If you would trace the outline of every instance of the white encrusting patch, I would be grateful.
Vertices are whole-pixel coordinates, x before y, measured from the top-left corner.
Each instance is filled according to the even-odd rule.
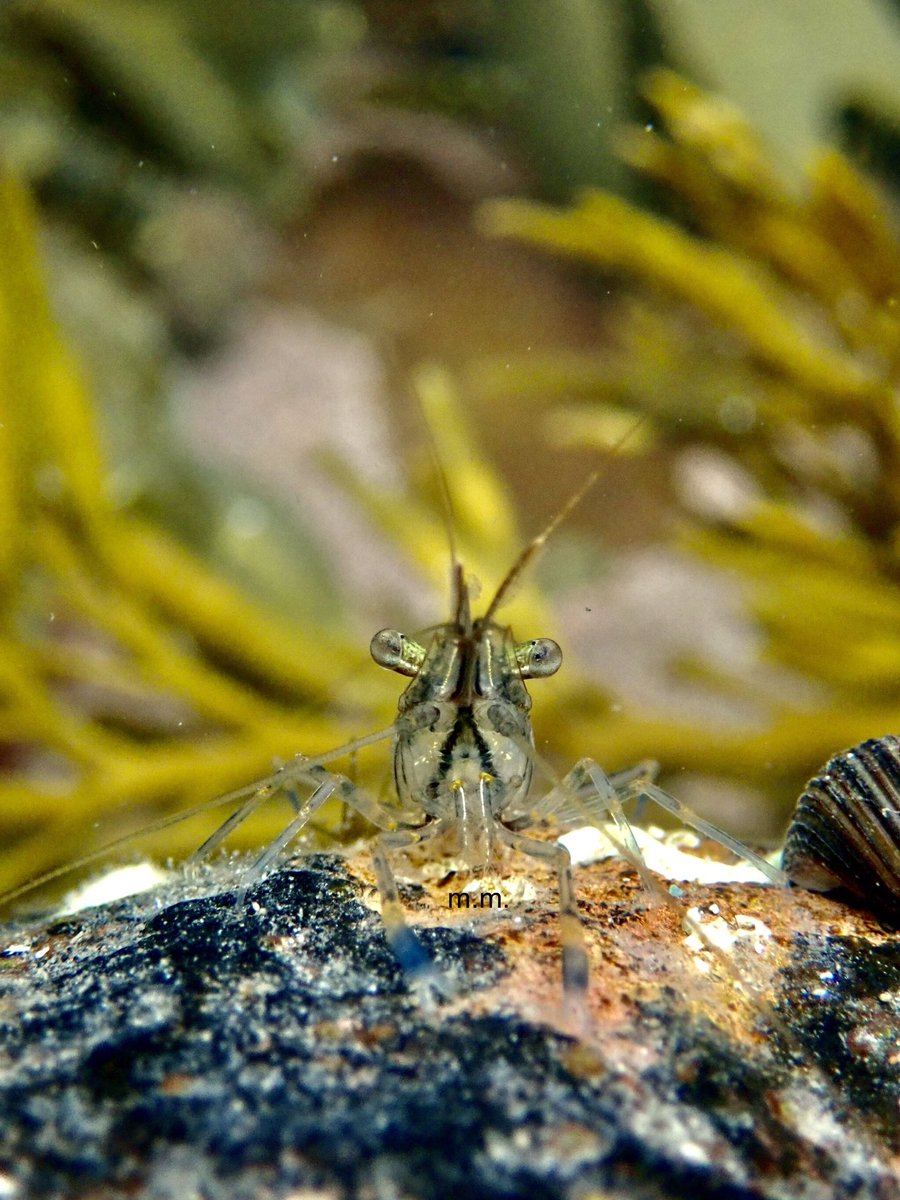
[[[677,843],[699,845],[700,840],[681,831],[666,833],[655,827],[647,829],[632,825],[632,832],[648,868],[668,880],[706,884],[738,882],[769,882],[766,876],[751,864],[744,862],[729,863],[682,851]],[[622,839],[615,825],[609,821],[601,827],[585,826],[569,831],[557,840],[569,850],[574,865],[585,865],[621,855]]]
[[[169,873],[149,861],[145,861],[112,868],[98,878],[88,881],[66,894],[57,911],[57,916],[71,915],[79,911],[150,890],[166,882],[170,877]]]
[[[748,914],[736,914],[732,925],[718,915],[718,906],[711,906],[706,912],[716,911],[712,920],[704,920],[705,911],[696,906],[688,909],[685,926],[689,931],[684,943],[695,955],[714,947],[728,954],[732,953],[736,946],[747,947],[757,954],[763,954],[772,938],[772,931],[764,922]],[[697,966],[706,969],[704,963],[696,959]]]

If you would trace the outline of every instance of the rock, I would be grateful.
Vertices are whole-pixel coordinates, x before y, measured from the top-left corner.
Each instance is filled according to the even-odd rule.
[[[611,861],[580,872],[577,880],[592,962],[590,1033],[577,1038],[560,1004],[560,968],[554,887],[528,864],[531,898],[513,904],[507,879],[504,911],[449,909],[450,880],[403,885],[410,922],[454,988],[451,999],[427,1001],[411,992],[385,941],[365,857],[314,855],[278,871],[252,888],[237,908],[233,861],[209,867],[200,885],[178,877],[162,889],[55,920],[7,925],[0,942],[0,1197],[305,1198],[536,1200],[567,1197],[722,1200],[892,1200],[900,1194],[898,1108],[900,1094],[900,942],[865,914],[819,896],[746,884],[683,887],[704,937],[685,931],[675,905],[648,902],[627,866]]]

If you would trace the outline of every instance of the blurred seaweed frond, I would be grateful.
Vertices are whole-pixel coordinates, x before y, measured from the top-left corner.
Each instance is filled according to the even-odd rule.
[[[676,757],[687,767],[737,778],[788,798],[805,776],[838,748],[900,728],[900,255],[891,206],[846,158],[831,149],[817,156],[802,195],[783,184],[758,137],[733,108],[668,71],[650,74],[645,94],[659,116],[621,139],[624,156],[670,198],[674,219],[663,219],[607,193],[586,190],[570,208],[556,208],[520,200],[495,201],[482,210],[482,226],[493,234],[523,238],[618,278],[626,295],[613,317],[615,347],[594,357],[521,364],[517,384],[553,394],[558,402],[549,419],[554,430],[586,442],[624,411],[642,411],[681,448],[675,476],[689,513],[681,538],[692,551],[743,582],[773,660],[819,685],[815,705],[765,696],[766,722],[738,731],[659,723],[652,727],[624,719],[598,736],[643,753]],[[718,679],[720,687],[753,689],[747,680]],[[504,363],[504,387],[517,369]]]
[[[51,315],[39,265],[34,214],[25,189],[7,177],[0,186],[0,625],[0,892],[152,823],[270,773],[273,759],[323,752],[393,721],[398,681],[372,664],[366,646],[337,614],[329,625],[316,625],[308,604],[298,597],[299,620],[279,617],[219,574],[160,523],[114,501],[89,390]],[[479,452],[444,373],[434,368],[421,371],[418,386],[441,459],[455,481],[457,541],[467,567],[490,587],[519,542],[510,498]],[[339,464],[332,464],[347,489],[366,505],[376,528],[399,545],[446,597],[449,559],[445,525],[430,463],[411,493],[389,494],[367,486]],[[176,857],[193,850],[222,817],[211,810],[196,824],[157,829],[140,844],[144,852]],[[525,629],[546,628],[536,588],[526,585],[509,608]],[[379,787],[389,778],[389,755],[381,747],[354,767],[362,782]],[[259,842],[284,824],[284,814],[274,806],[235,843]],[[340,814],[325,814],[321,833],[334,832]]]

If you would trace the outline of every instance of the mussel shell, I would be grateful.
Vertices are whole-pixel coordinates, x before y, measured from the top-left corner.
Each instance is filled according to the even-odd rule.
[[[900,925],[900,738],[888,734],[882,738],[869,740],[832,758],[809,783],[798,802],[784,845],[782,865],[792,882],[816,892],[844,888],[858,897],[866,907],[893,925]]]

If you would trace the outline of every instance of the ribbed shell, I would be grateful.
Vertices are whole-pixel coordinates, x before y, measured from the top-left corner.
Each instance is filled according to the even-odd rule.
[[[783,868],[794,883],[819,892],[843,887],[861,899],[865,906],[894,925],[900,925],[900,738],[888,734],[882,738],[869,740],[832,758],[809,783],[798,802],[784,845]]]

